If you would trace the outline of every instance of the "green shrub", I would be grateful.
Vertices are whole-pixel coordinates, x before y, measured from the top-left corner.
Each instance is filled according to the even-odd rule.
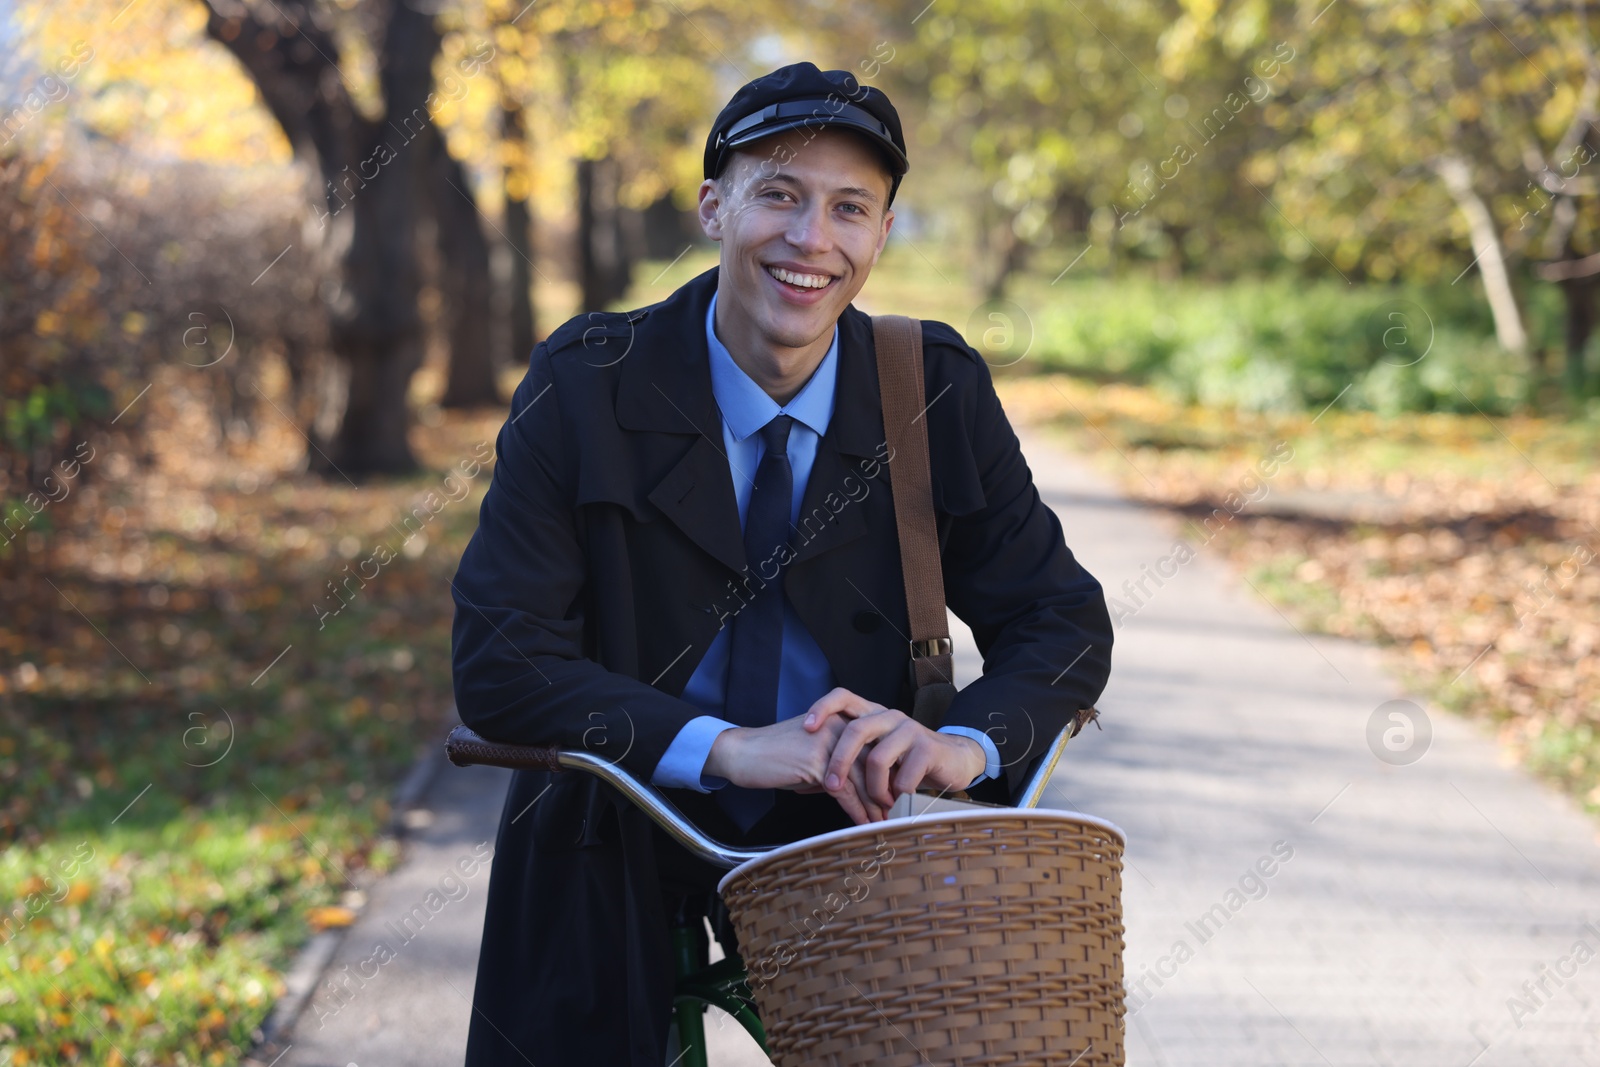
[[[1527,402],[1529,371],[1495,345],[1492,322],[1478,295],[1471,288],[1360,286],[1282,279],[1243,281],[1223,286],[1145,278],[1087,279],[1057,289],[1038,282],[1021,288],[1017,299],[1033,320],[1035,368],[1148,383],[1183,401],[1261,411],[1318,408],[1339,399],[1349,406],[1389,413],[1435,410],[1505,412]]]

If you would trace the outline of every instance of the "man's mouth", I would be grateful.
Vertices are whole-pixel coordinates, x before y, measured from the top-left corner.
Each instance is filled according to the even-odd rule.
[[[835,280],[833,276],[825,274],[802,273],[774,266],[766,266],[765,270],[775,279],[798,290],[811,291],[825,288]]]

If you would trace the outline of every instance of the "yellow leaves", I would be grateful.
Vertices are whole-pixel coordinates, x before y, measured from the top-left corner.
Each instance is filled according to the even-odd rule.
[[[352,925],[358,914],[350,908],[339,906],[325,906],[308,909],[307,920],[314,930],[319,931],[335,928],[344,928]]]
[[[521,31],[512,25],[502,24],[495,28],[493,34],[494,43],[500,51],[510,53],[518,53],[521,49],[524,36]]]
[[[1230,55],[1238,56],[1262,43],[1269,13],[1264,0],[1242,0],[1235,8],[1222,27],[1220,37]]]
[[[529,65],[520,56],[508,51],[504,51],[500,54],[499,63],[499,72],[501,81],[508,87],[523,87],[528,84],[529,76]]]
[[[1244,176],[1254,184],[1264,187],[1270,185],[1277,180],[1280,172],[1279,162],[1274,155],[1264,153],[1253,157],[1246,162],[1243,168]]]
[[[1390,25],[1400,33],[1413,36],[1421,32],[1425,27],[1425,15],[1422,9],[1415,5],[1403,3],[1394,5],[1390,8]]]
[[[122,18],[113,32],[105,32],[105,5],[84,0],[29,0],[18,4],[18,18],[30,27],[20,39],[46,67],[77,48],[89,57],[78,66],[62,100],[34,121],[51,127],[75,119],[107,137],[137,141],[148,151],[195,160],[223,160],[236,166],[289,161],[289,148],[271,117],[258,103],[254,87],[228,52],[205,37],[205,6],[183,0],[144,0],[135,17]]]
[[[1569,124],[1577,104],[1578,88],[1574,83],[1564,82],[1553,91],[1541,109],[1536,121],[1537,126],[1542,136],[1552,140],[1562,135]]]

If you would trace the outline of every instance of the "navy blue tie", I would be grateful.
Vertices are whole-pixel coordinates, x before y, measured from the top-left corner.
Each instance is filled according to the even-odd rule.
[[[756,473],[745,522],[744,547],[753,596],[733,618],[730,639],[730,665],[723,718],[740,726],[757,727],[776,723],[784,609],[782,547],[789,543],[793,476],[786,448],[793,417],[779,413],[760,431],[766,447]],[[774,789],[751,789],[730,785],[717,791],[718,802],[743,831],[748,831],[775,803]]]

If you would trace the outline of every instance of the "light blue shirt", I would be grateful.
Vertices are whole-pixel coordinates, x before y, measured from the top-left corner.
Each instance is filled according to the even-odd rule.
[[[793,417],[787,447],[793,478],[791,523],[797,523],[819,441],[833,414],[838,358],[838,327],[823,361],[798,393],[781,407],[739,367],[715,333],[716,297],[714,293],[705,321],[713,393],[721,413],[724,452],[728,459],[741,527],[746,521],[755,475],[766,446],[758,431],[780,413]],[[688,722],[673,740],[652,774],[653,785],[706,792],[727,785],[727,779],[703,773],[715,736],[737,725],[724,719],[732,627],[722,627],[685,687],[682,698],[706,713]],[[777,715],[780,720],[802,714],[835,686],[826,656],[787,600],[784,609]],[[992,739],[972,727],[949,726],[940,731],[972,738],[983,747],[987,766],[974,783],[1000,774],[998,751]]]

